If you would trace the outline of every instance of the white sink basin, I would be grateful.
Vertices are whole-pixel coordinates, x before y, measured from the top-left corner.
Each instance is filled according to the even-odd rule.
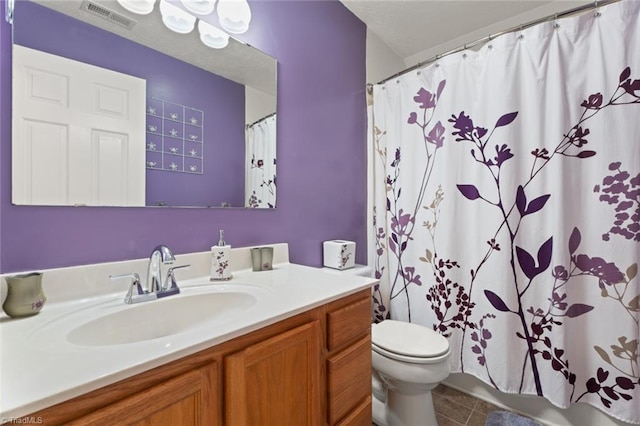
[[[194,294],[180,297],[172,296],[157,300],[131,305],[129,309],[124,310],[105,315],[85,323],[70,331],[67,336],[67,340],[73,344],[81,346],[100,346],[124,344],[149,340],[176,334],[214,318],[229,319],[230,315],[243,312],[257,302],[257,298],[252,294],[244,292],[222,292],[214,293]]]
[[[27,334],[26,338],[40,347],[55,351],[86,350],[93,348],[132,344],[143,342],[156,342],[165,346],[183,334],[205,332],[250,317],[253,312],[257,312],[273,301],[273,293],[264,287],[246,284],[235,283],[231,285],[194,285],[183,290],[180,294],[130,305],[125,304],[121,295],[83,303],[74,308],[68,307],[56,314]],[[64,345],[63,341],[71,345]]]

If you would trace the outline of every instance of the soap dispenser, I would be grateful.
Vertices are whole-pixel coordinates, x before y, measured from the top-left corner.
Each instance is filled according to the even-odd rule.
[[[220,230],[218,244],[211,247],[211,270],[210,277],[211,281],[224,281],[232,278],[230,264],[231,246],[226,243],[224,239],[224,230]]]

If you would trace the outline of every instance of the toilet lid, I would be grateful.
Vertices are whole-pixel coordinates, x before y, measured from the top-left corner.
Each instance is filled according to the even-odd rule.
[[[372,343],[388,352],[419,358],[424,358],[437,357],[446,353],[449,349],[449,344],[446,338],[438,333],[420,325],[400,321],[390,320],[386,320],[372,326]]]

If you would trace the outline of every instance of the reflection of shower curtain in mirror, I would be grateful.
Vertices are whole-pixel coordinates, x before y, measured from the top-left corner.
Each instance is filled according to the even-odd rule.
[[[245,183],[245,207],[258,208],[274,208],[276,199],[276,115],[272,114],[248,126],[246,130],[246,160]]]

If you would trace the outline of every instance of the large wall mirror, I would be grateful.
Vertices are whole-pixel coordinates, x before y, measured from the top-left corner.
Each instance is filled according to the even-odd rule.
[[[187,34],[178,34],[165,27],[159,8],[166,0],[159,0],[151,13],[144,15],[131,13],[114,0],[25,0],[15,2],[13,29],[12,199],[14,204],[29,205],[230,207],[275,208],[276,182],[276,98],[277,61],[268,55],[231,37],[226,48],[213,48],[205,45],[198,27],[218,18],[214,16],[197,16],[195,28]],[[172,6],[184,9],[179,1],[170,0]]]

